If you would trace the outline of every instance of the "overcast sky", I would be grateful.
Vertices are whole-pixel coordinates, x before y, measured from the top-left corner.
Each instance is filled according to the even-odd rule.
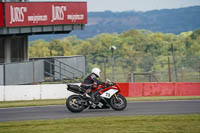
[[[132,10],[139,11],[145,11],[159,9],[167,9],[176,8],[187,7],[196,5],[200,5],[200,0],[42,0],[45,1],[87,1],[88,3],[88,11],[103,11],[107,10],[114,11],[128,11]],[[28,0],[31,1],[43,1],[41,0]]]

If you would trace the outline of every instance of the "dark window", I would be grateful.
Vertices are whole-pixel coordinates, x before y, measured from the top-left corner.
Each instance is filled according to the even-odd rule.
[[[4,63],[4,51],[5,47],[4,46],[4,41],[3,43],[4,39],[0,39],[0,63]]]
[[[11,58],[12,62],[19,62],[24,61],[24,39],[22,38],[13,38],[11,44],[12,44],[11,49]]]

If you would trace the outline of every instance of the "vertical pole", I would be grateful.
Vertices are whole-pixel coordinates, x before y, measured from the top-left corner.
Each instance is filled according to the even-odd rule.
[[[168,76],[169,82],[173,81],[171,79],[171,71],[170,62],[170,58],[168,56]]]
[[[6,84],[6,64],[3,64],[3,81],[4,79],[3,83],[5,87]]]
[[[133,72],[130,73],[131,77],[131,82],[134,82]]]
[[[112,81],[114,81],[114,76],[115,78],[114,71],[114,64],[115,66],[114,59],[114,50],[116,50],[116,47],[115,46],[111,46],[110,49],[112,53]]]
[[[173,59],[174,69],[175,74],[176,82],[178,82],[177,70],[176,66],[176,62],[174,54],[174,51],[173,44],[171,44],[172,54]]]
[[[33,84],[35,84],[35,67],[34,62],[35,64],[34,60],[34,58],[32,62],[33,72]]]
[[[115,50],[111,49],[112,51],[112,81],[114,81],[114,53],[113,55],[114,51]]]
[[[184,79],[184,67],[182,67],[181,70],[181,80],[183,83]]]
[[[106,58],[104,58],[104,80],[105,82],[107,78],[106,71]]]

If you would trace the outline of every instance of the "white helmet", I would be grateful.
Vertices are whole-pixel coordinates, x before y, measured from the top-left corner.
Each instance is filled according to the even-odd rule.
[[[102,71],[98,68],[94,68],[92,69],[92,73],[93,73],[99,77],[100,77],[100,72]]]

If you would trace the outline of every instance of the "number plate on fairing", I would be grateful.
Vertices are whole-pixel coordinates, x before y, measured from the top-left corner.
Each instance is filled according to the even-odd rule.
[[[118,90],[112,89],[109,90],[104,92],[101,96],[102,97],[107,98],[111,98],[114,94],[118,92]]]

